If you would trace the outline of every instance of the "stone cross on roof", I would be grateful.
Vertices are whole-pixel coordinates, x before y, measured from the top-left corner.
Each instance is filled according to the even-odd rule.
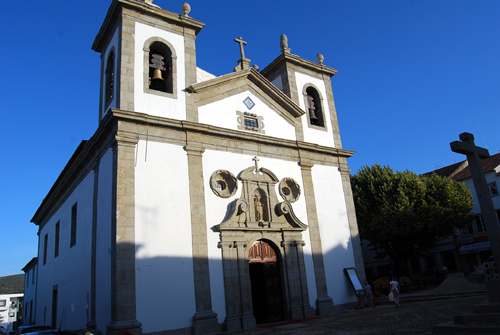
[[[239,64],[234,70],[235,72],[247,69],[251,66],[249,66],[250,62],[250,59],[245,58],[244,49],[244,45],[248,44],[247,43],[247,42],[243,40],[241,36],[239,38],[235,38],[234,41],[239,43],[240,49],[241,58],[240,59],[238,62]]]

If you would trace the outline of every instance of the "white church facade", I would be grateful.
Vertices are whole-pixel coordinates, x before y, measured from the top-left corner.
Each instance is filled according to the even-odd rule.
[[[363,281],[364,270],[347,163],[353,152],[342,148],[330,78],[338,71],[324,65],[322,55],[315,63],[291,54],[285,35],[281,37],[281,53],[270,65],[259,71],[245,56],[241,37],[234,40],[240,43],[242,56],[233,72],[218,78],[196,67],[196,37],[205,25],[189,16],[189,4],[182,5],[183,14],[175,14],[150,3],[136,0],[113,0],[92,48],[102,56],[99,127],[90,139],[81,143],[36,212],[32,220],[39,228],[36,291],[33,301],[33,323],[53,325],[65,329],[92,328],[113,335],[125,330],[135,334],[203,334],[251,328],[258,324],[301,319],[328,313],[358,301],[343,268],[355,268]]]

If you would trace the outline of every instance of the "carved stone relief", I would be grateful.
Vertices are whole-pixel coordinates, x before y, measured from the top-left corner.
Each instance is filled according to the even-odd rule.
[[[233,201],[225,221],[215,227],[218,230],[249,229],[260,229],[264,228],[272,230],[286,229],[303,231],[308,227],[303,223],[294,215],[291,203],[297,201],[300,195],[300,186],[291,178],[284,178],[280,183],[278,178],[270,170],[263,168],[257,169],[252,166],[242,171],[239,175],[238,179],[241,183],[242,190],[240,198]],[[228,171],[222,170],[218,170],[212,174],[210,184],[215,194],[221,197],[227,198],[233,195],[237,187],[236,181],[231,178],[232,174]],[[279,182],[279,193],[285,201],[279,202],[275,189]],[[231,187],[234,191],[230,192]]]
[[[218,170],[211,174],[210,181],[210,186],[215,195],[224,198],[228,198],[232,196],[236,193],[237,189],[237,181],[235,176],[231,172],[224,170]]]

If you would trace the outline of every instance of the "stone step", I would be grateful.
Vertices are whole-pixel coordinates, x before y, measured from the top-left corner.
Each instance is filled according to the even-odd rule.
[[[500,325],[500,313],[477,313],[473,314],[466,314],[455,316],[453,320],[455,324],[460,325]]]
[[[432,330],[432,334],[500,334],[500,325],[458,325],[452,322],[442,324],[433,326]]]
[[[484,303],[482,304],[473,305],[472,307],[472,312],[475,313],[500,313],[500,303]]]

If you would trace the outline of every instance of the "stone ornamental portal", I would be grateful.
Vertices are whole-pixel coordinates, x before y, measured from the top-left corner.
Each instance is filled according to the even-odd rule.
[[[225,322],[228,331],[251,327],[258,323],[274,322],[286,319],[299,319],[314,316],[314,309],[310,307],[303,251],[304,244],[302,233],[308,227],[298,219],[293,212],[292,203],[298,200],[300,195],[300,186],[291,178],[284,178],[280,181],[272,171],[258,166],[258,159],[254,158],[255,165],[240,172],[237,181],[231,171],[219,170],[212,174],[210,184],[215,194],[224,198],[228,194],[235,194],[235,190],[241,185],[241,197],[232,202],[225,221],[213,228],[220,233],[219,246],[222,250],[227,315]],[[277,184],[283,201],[279,201],[275,190]]]

